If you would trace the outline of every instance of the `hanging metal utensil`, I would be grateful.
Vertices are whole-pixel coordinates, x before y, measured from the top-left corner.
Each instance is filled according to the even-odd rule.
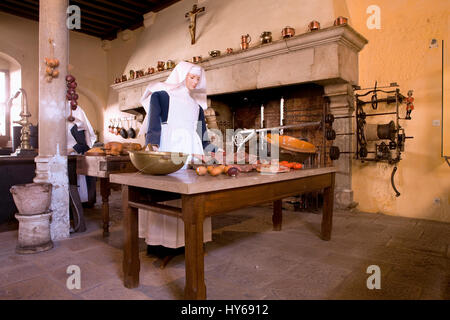
[[[112,132],[116,135],[120,134],[119,133],[119,128],[118,119],[115,119],[115,123],[114,132]]]
[[[110,119],[110,123],[108,127],[108,131],[111,133],[113,133],[113,129],[114,131],[113,126],[114,124],[112,119]]]
[[[130,127],[130,121],[129,121],[130,119],[129,118],[127,119],[128,123],[129,129],[127,130],[128,136],[130,139],[134,139],[136,137],[136,133],[133,127],[132,128],[132,124]]]
[[[122,138],[126,139],[128,138],[128,134],[126,129],[124,127],[122,121],[124,119],[120,119],[120,124],[121,126],[120,130],[120,134]]]

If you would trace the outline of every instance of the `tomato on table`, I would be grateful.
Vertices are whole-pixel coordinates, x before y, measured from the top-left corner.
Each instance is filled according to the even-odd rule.
[[[295,163],[293,168],[296,170],[302,169],[303,165],[300,163]]]
[[[289,162],[285,165],[285,166],[289,168],[293,168],[294,164],[295,163]]]

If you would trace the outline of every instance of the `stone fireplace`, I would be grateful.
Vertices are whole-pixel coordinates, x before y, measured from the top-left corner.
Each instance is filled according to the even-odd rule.
[[[326,111],[338,116],[353,115],[353,94],[352,85],[358,85],[358,54],[368,41],[348,25],[335,26],[256,46],[249,49],[204,60],[201,64],[206,70],[208,96],[210,100],[210,105],[215,111],[226,115],[221,125],[231,128],[260,128],[259,110],[261,101],[252,97],[265,97],[265,127],[279,125],[278,109],[280,96],[284,96],[286,113],[285,124],[308,121],[315,121],[321,118],[326,105]],[[112,85],[112,89],[118,90],[120,111],[136,113],[143,109],[138,100],[148,84],[165,80],[171,71],[165,71]],[[338,168],[336,179],[336,206],[347,207],[353,203],[353,194],[351,180],[351,155],[344,154],[332,164]],[[352,118],[345,118],[334,121],[333,128],[338,133],[347,133],[352,131]],[[352,151],[352,135],[338,135],[333,144],[339,147],[341,151]],[[323,137],[313,132],[292,131],[288,134],[316,142]]]

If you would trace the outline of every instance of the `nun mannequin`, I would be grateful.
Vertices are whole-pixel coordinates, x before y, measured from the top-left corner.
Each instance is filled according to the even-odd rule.
[[[147,87],[141,100],[142,105],[146,108],[147,115],[140,130],[140,134],[146,133],[145,143],[152,146],[153,151],[172,152],[181,152],[191,155],[181,170],[185,170],[193,154],[198,155],[204,155],[204,151],[214,151],[215,147],[209,143],[206,130],[204,111],[207,107],[206,88],[206,79],[204,70],[199,66],[182,61],[175,68],[165,82],[151,84]],[[146,250],[164,258],[161,268],[175,255],[182,252],[184,245],[184,221],[180,218],[158,214],[147,210],[139,209],[139,237],[144,238],[148,246]],[[204,220],[204,242],[212,241],[211,218],[209,217]],[[181,206],[181,200],[170,201],[171,205]]]
[[[76,119],[72,122],[68,122],[67,145],[67,154],[72,155],[83,154],[91,148],[96,140],[96,135],[85,113],[80,106],[77,106],[76,110],[72,110],[72,116]],[[87,177],[83,175],[77,175],[77,180],[78,190],[81,202],[86,202],[89,200],[88,193],[88,185],[93,185],[95,191],[95,181],[87,181]],[[70,111],[70,103],[67,104],[68,114]],[[88,179],[96,179],[90,177]]]

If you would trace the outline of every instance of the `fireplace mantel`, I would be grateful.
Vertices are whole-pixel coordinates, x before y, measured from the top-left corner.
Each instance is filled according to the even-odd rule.
[[[270,43],[256,46],[246,50],[241,50],[231,54],[224,54],[218,57],[205,59],[200,65],[206,70],[207,84],[207,94],[212,95],[311,82],[323,85],[345,83],[358,84],[358,52],[367,44],[367,40],[348,25],[341,25],[302,34],[286,39],[277,40]],[[140,97],[148,84],[163,81],[169,76],[170,70],[160,72],[110,86],[119,93],[119,106],[121,111],[128,111],[140,107]]]

